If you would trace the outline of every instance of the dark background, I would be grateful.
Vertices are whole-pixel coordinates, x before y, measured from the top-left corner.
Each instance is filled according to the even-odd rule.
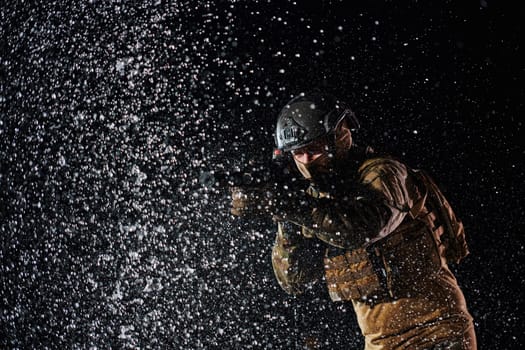
[[[94,0],[90,1],[50,1],[40,5],[8,1],[1,10],[0,115],[0,348],[138,348],[143,349],[300,348],[307,337],[316,337],[325,349],[359,349],[363,343],[350,305],[329,303],[322,285],[301,299],[285,295],[274,280],[269,257],[275,229],[271,221],[246,222],[229,216],[227,191],[205,189],[198,181],[203,170],[241,166],[249,158],[269,158],[273,145],[273,128],[278,110],[295,94],[321,87],[348,101],[363,125],[355,140],[393,154],[433,174],[466,226],[471,255],[455,269],[475,322],[480,349],[521,349],[525,345],[523,323],[523,182],[522,115],[525,98],[521,13],[517,8],[492,1],[434,2],[364,2],[350,6],[340,1],[320,1],[316,6],[289,1],[235,2],[231,1],[139,2]]]

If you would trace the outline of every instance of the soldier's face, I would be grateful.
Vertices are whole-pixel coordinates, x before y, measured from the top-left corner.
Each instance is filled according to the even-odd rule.
[[[312,143],[306,146],[293,151],[292,150],[292,154],[296,162],[298,162],[307,165],[312,162],[323,156],[328,154],[328,146],[326,140],[322,139],[324,140],[319,140]]]
[[[324,140],[320,140],[302,148],[296,150],[292,152],[297,168],[306,179],[317,180],[329,171],[330,167],[329,165],[332,157],[329,153],[328,143]]]

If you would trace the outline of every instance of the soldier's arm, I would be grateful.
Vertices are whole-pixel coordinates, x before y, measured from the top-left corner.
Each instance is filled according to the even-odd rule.
[[[359,196],[337,200],[321,199],[317,201],[311,210],[311,227],[318,238],[327,243],[342,248],[353,249],[361,246],[375,237],[379,236],[381,232],[390,220],[392,214],[392,210],[384,202],[375,195],[370,195],[366,196]]]
[[[314,283],[322,277],[323,273],[323,266],[324,246],[318,239],[305,237],[301,231],[301,227],[287,222],[279,222],[277,236],[272,251],[272,263],[275,275],[279,284],[287,293],[296,295],[304,292],[308,285]]]
[[[389,161],[371,166],[362,175],[362,181],[345,194],[339,193],[337,198],[325,198],[303,201],[294,207],[295,210],[288,210],[281,215],[288,220],[307,227],[314,231],[318,238],[331,245],[347,249],[352,249],[362,246],[371,240],[384,236],[393,231],[401,222],[408,211],[412,203],[406,182],[407,178],[405,166],[397,162]]]

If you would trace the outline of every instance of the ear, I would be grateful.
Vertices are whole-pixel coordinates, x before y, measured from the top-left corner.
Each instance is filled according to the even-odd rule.
[[[344,118],[337,126],[335,130],[335,143],[337,148],[343,150],[347,150],[351,148],[352,144],[352,134],[346,118]]]

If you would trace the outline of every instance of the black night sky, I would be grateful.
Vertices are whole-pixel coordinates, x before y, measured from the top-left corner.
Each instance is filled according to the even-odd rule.
[[[489,0],[456,2],[448,1],[362,1],[350,6],[342,1],[318,1],[316,6],[297,1],[127,1],[44,1],[40,4],[9,0],[0,10],[0,282],[0,349],[300,349],[306,337],[317,337],[325,349],[360,349],[363,343],[350,305],[330,303],[322,285],[301,297],[289,297],[276,285],[269,256],[276,229],[271,220],[245,221],[230,216],[227,189],[208,189],[198,182],[202,171],[240,167],[250,159],[269,160],[273,146],[273,128],[278,110],[295,94],[322,87],[349,102],[363,126],[354,139],[396,156],[433,174],[464,223],[471,254],[455,270],[475,321],[480,349],[523,349],[524,240],[523,235],[523,105],[525,101],[522,12]]]

